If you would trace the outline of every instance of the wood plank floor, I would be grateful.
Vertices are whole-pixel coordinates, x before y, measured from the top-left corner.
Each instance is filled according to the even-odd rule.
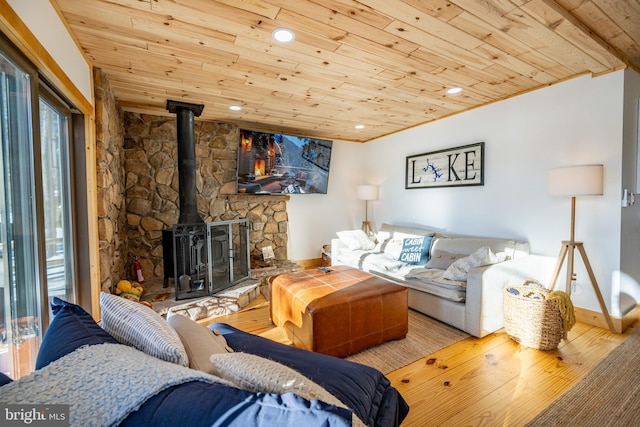
[[[577,324],[569,333],[568,340],[563,340],[557,350],[544,352],[518,345],[502,330],[481,339],[469,338],[386,375],[412,408],[402,427],[419,426],[521,426],[531,419],[583,376],[639,326],[638,320],[623,334],[614,334],[604,329],[581,323]],[[260,335],[279,342],[290,344],[285,334],[270,322],[268,302],[261,296],[242,312],[212,319],[201,323],[225,322],[245,331]]]

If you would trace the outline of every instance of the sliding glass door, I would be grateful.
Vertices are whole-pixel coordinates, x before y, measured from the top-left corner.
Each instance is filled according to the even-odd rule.
[[[34,175],[33,130],[33,108],[32,97],[34,89],[32,75],[0,52],[0,124],[2,143],[0,154],[0,236],[2,245],[0,283],[0,328],[2,340],[0,344],[0,370],[15,379],[30,372],[34,363],[41,336],[41,283],[38,270],[39,260],[36,245],[37,238]]]
[[[71,137],[72,112],[62,99],[40,79],[36,69],[1,42],[0,48],[8,48],[8,52],[0,49],[0,136],[2,144],[0,151],[0,371],[16,379],[29,373],[33,370],[42,335],[50,319],[49,300],[56,296],[71,302],[76,301],[73,232]]]

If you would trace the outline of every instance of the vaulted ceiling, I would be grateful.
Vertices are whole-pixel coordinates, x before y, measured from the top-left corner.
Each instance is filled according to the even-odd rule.
[[[234,123],[242,126],[333,139],[365,141],[585,74],[598,75],[630,66],[640,71],[640,0],[141,0],[52,0],[90,63],[106,73],[119,104],[125,110],[165,116],[167,98],[205,105],[202,119]],[[285,44],[272,40],[272,31],[284,27],[295,31],[295,41]],[[452,96],[445,91],[454,86],[464,90]],[[229,110],[230,105],[242,106],[240,111]]]

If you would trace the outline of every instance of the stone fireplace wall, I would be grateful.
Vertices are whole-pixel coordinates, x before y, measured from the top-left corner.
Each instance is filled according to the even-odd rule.
[[[175,116],[156,116],[124,112],[124,166],[126,193],[126,230],[127,250],[132,254],[139,257],[145,278],[163,278],[162,230],[171,228],[178,221],[179,213],[176,120]],[[286,206],[289,196],[275,196],[235,195],[238,131],[236,125],[201,121],[196,121],[194,130],[196,146],[196,179],[198,212],[205,222],[211,222],[243,218],[249,218],[251,257],[260,258],[262,247],[272,246],[277,260],[286,260],[288,256],[288,220]]]
[[[107,292],[114,290],[119,279],[132,278],[130,254],[139,256],[146,279],[163,277],[161,230],[172,228],[179,216],[176,121],[175,116],[156,116],[125,112],[118,106],[107,78],[101,69],[95,68],[93,72],[96,116],[96,180],[101,290]],[[277,260],[288,260],[288,220],[286,206],[289,196],[235,195],[238,130],[236,125],[196,121],[195,129],[197,164],[197,201],[199,213],[206,222],[245,218],[250,220],[250,241],[252,258],[260,258],[262,247],[272,246]]]
[[[118,278],[124,274],[126,262],[126,233],[124,172],[123,131],[123,111],[118,107],[108,81],[101,69],[95,68],[93,74],[95,101],[96,139],[96,182],[99,243],[100,283],[102,291],[110,292],[117,283]]]

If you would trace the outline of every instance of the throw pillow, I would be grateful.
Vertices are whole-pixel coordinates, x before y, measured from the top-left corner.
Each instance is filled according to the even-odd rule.
[[[418,237],[407,238],[403,239],[403,243],[400,255],[399,254],[398,260],[407,264],[416,265],[424,265],[429,259],[429,253],[433,236],[420,236]]]
[[[371,250],[375,248],[375,244],[366,234],[363,230],[349,230],[345,231],[341,231],[336,233],[340,240],[351,250]]]
[[[392,232],[387,239],[378,244],[376,249],[394,259],[398,260],[402,252],[405,240],[408,239],[415,239],[425,237],[430,237],[429,243],[433,238],[433,233],[417,234],[411,234],[400,232]]]
[[[430,255],[429,260],[425,267],[429,268],[445,270],[454,262],[459,259],[463,258],[467,256],[466,254],[461,254],[453,253],[441,250],[434,250]]]
[[[448,268],[443,275],[443,278],[451,280],[462,281],[466,281],[468,271],[472,268],[487,265],[494,264],[498,262],[504,261],[504,257],[499,257],[494,254],[488,246],[483,246],[468,256],[457,260]]]
[[[399,259],[401,252],[402,252],[403,240],[402,238],[396,239],[391,238],[386,240],[381,244],[379,249],[390,258],[395,260]]]
[[[307,399],[318,399],[329,403],[333,396],[316,383],[289,367],[269,359],[247,353],[238,352],[231,354],[211,354],[210,363],[216,367],[220,377],[233,383],[238,387],[249,391],[282,394],[291,392]]]
[[[202,371],[214,375],[219,375],[209,360],[211,354],[234,352],[227,344],[226,339],[219,332],[217,333],[183,315],[175,314],[167,318],[168,324],[175,329],[178,334],[187,354],[190,368]]]
[[[97,324],[91,315],[78,305],[53,297],[51,306],[54,316],[44,336],[38,352],[35,368],[39,369],[85,345],[93,345],[105,343],[118,343],[114,338]]]
[[[187,367],[189,363],[187,354],[178,334],[167,322],[167,321],[154,311],[146,306],[118,296],[102,292],[100,296],[100,303],[102,314],[102,328],[114,337],[119,343],[131,346],[150,355],[166,361],[178,364]]]

